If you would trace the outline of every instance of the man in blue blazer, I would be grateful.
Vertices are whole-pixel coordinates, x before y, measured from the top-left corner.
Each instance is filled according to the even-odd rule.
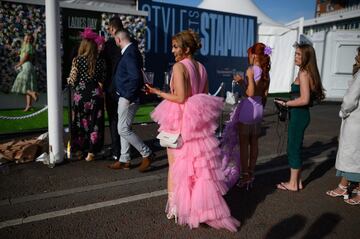
[[[111,151],[113,159],[118,160],[120,156],[120,137],[117,130],[118,118],[117,110],[118,104],[118,97],[116,93],[116,89],[114,75],[116,68],[118,63],[121,58],[121,50],[116,44],[115,39],[115,35],[117,31],[123,29],[122,20],[117,16],[110,19],[108,25],[107,30],[111,37],[105,42],[104,47],[102,54],[105,60],[106,66],[106,76],[103,87],[105,92],[105,104],[108,116],[110,132],[111,140]]]
[[[131,130],[131,126],[140,102],[140,92],[144,85],[142,71],[143,63],[143,59],[140,52],[135,44],[131,42],[130,34],[126,29],[116,32],[115,39],[117,46],[121,48],[122,57],[117,66],[114,77],[116,85],[116,92],[119,98],[118,101],[118,132],[120,136],[121,146],[121,154],[118,162],[114,163],[108,167],[115,169],[130,169],[130,144],[134,146],[139,152],[142,155],[143,159],[139,168],[139,172],[144,172],[150,167],[152,152],[150,148]]]

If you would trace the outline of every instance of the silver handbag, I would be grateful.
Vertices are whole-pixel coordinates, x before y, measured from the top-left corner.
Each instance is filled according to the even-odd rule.
[[[171,133],[163,131],[160,131],[156,138],[160,140],[160,144],[162,147],[175,148],[179,148],[182,146],[183,142],[180,133]]]

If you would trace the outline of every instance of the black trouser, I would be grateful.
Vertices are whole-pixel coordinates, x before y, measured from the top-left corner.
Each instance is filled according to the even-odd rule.
[[[117,128],[118,118],[117,110],[118,106],[117,97],[110,93],[105,95],[106,105],[106,109],[108,116],[110,133],[111,137],[111,149],[112,155],[117,157],[117,159],[119,159],[120,153],[120,136],[119,136]]]

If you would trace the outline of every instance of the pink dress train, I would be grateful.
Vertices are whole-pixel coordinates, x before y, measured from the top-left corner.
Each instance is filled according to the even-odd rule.
[[[200,74],[196,73],[196,68],[190,60],[186,59],[180,62],[184,65],[189,73],[192,92],[192,96],[188,98],[184,104],[173,103],[167,100],[162,101],[156,108],[152,114],[152,118],[160,125],[159,131],[164,130],[170,132],[180,132],[184,143],[182,147],[178,149],[170,149],[174,157],[174,165],[170,168],[173,184],[173,202],[177,210],[178,223],[182,225],[187,224],[190,228],[194,228],[198,227],[200,223],[205,223],[217,229],[224,228],[236,232],[241,223],[233,218],[227,205],[222,196],[227,192],[228,188],[226,185],[224,174],[221,168],[221,151],[219,147],[219,142],[215,136],[215,131],[217,127],[217,119],[223,107],[223,102],[222,98],[212,96],[204,94],[207,76],[206,71],[203,65],[199,64],[199,70]]]

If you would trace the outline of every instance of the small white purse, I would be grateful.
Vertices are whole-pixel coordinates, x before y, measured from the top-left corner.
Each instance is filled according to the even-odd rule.
[[[171,133],[163,131],[160,131],[156,138],[160,140],[160,145],[163,147],[175,148],[179,148],[182,146],[183,142],[180,133]]]
[[[239,97],[237,92],[233,93],[234,92],[227,91],[226,93],[226,97],[225,101],[227,104],[234,105],[238,103],[238,101]]]

